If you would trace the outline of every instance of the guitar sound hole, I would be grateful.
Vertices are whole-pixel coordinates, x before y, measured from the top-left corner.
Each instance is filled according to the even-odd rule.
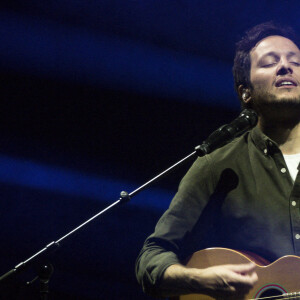
[[[281,299],[283,298],[282,294],[283,294],[280,290],[272,288],[266,290],[258,296],[261,298],[266,297],[279,296],[274,299]]]

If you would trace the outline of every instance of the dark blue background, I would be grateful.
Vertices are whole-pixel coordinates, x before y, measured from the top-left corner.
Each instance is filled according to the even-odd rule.
[[[50,242],[57,239],[116,200],[121,190],[131,191],[190,152],[211,132],[221,125],[229,122],[239,114],[239,103],[234,93],[231,71],[235,43],[246,29],[261,22],[273,20],[288,24],[299,30],[299,1],[259,0],[245,1],[126,1],[108,0],[102,1],[33,0],[29,1],[7,1],[0,6],[0,77],[1,81],[0,122],[0,256],[0,273],[3,274]],[[151,299],[143,294],[134,277],[134,262],[144,240],[152,231],[160,215],[167,208],[181,178],[187,169],[187,164],[122,207],[116,208],[100,217],[73,236],[65,240],[52,258],[55,270],[50,284],[52,299]],[[2,299],[38,299],[38,283],[19,291],[14,286],[5,286]],[[31,269],[17,280],[31,280],[35,275]]]

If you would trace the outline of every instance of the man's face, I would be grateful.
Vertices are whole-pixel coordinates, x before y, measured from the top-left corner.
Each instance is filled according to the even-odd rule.
[[[281,36],[270,36],[260,41],[251,51],[250,54],[251,59],[250,80],[252,87],[252,96],[254,104],[259,106],[262,102],[265,104],[273,102],[300,102],[300,52],[297,46],[290,40]]]

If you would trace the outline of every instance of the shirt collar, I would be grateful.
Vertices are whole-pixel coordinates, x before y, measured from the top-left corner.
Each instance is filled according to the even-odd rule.
[[[253,141],[257,148],[258,148],[266,155],[269,153],[274,152],[274,151],[279,149],[277,143],[272,140],[263,133],[258,126],[256,126],[251,130],[250,135]]]

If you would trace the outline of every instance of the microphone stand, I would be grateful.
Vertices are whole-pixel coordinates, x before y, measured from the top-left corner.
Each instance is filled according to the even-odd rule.
[[[236,136],[241,134],[248,130],[252,127],[256,125],[258,119],[254,111],[245,109],[235,121],[228,125],[224,125],[210,135],[207,140],[200,145],[196,146],[194,151],[142,185],[133,191],[129,193],[122,191],[119,199],[66,234],[57,240],[52,242],[23,262],[20,263],[12,269],[0,277],[0,286],[1,286],[10,279],[33,264],[41,261],[42,257],[44,260],[48,255],[59,247],[61,242],[86,225],[110,209],[117,205],[129,202],[129,200],[154,182],[159,180],[192,158],[196,155],[200,157],[209,153],[228,142]],[[40,294],[42,300],[48,300],[49,291],[48,287],[50,278],[53,272],[53,265],[42,263],[37,273],[40,280]],[[244,116],[246,113],[246,123],[241,126],[239,118],[242,116],[243,118],[242,122],[245,123]],[[249,123],[249,113],[250,113],[252,119]],[[230,125],[238,120],[238,124]],[[254,120],[253,121],[253,115],[254,113]]]
[[[46,258],[49,254],[54,252],[59,247],[61,242],[86,225],[107,211],[113,208],[114,206],[128,202],[132,197],[136,195],[147,187],[154,182],[160,179],[165,176],[185,162],[193,157],[197,153],[196,149],[195,151],[173,165],[130,193],[123,191],[120,194],[120,198],[116,201],[72,230],[68,233],[57,240],[52,242],[47,245],[42,249],[24,261],[15,266],[15,267],[0,277],[0,287],[1,287],[15,276],[21,272],[25,270],[32,265],[38,263]],[[39,278],[40,280],[40,292],[41,300],[48,300],[49,290],[49,283],[50,277],[53,272],[53,266],[50,264],[40,263],[39,271],[37,273],[38,276],[33,280],[31,282],[27,282],[27,286],[31,285],[34,282]]]
[[[38,271],[38,276],[40,280],[40,294],[41,300],[46,300],[48,299],[49,289],[49,281],[52,274],[54,270],[53,266],[49,263],[46,263],[41,265]]]

